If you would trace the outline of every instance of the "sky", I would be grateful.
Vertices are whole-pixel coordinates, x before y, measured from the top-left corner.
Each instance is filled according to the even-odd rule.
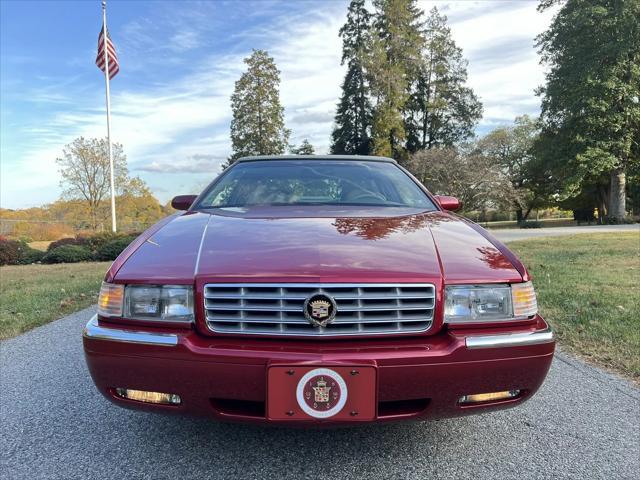
[[[123,144],[131,174],[142,178],[162,203],[175,195],[197,193],[216,176],[231,150],[229,137],[230,99],[234,84],[244,70],[243,60],[254,49],[268,49],[281,72],[281,101],[285,109],[286,126],[292,130],[291,143],[299,144],[306,137],[320,153],[327,153],[337,103],[345,68],[340,65],[341,41],[337,32],[346,19],[348,0],[305,1],[109,1],[107,8],[107,24],[120,61],[120,73],[111,81],[112,141]],[[105,90],[103,74],[94,64],[101,21],[100,0],[65,1],[0,1],[0,207],[22,209],[55,201],[61,193],[60,178],[55,160],[75,137],[106,137]],[[533,39],[548,27],[553,12],[537,13],[537,1],[467,1],[419,1],[419,5],[426,13],[435,6],[448,17],[453,37],[468,61],[468,82],[484,104],[484,115],[475,131],[479,136],[524,114],[538,115],[540,101],[534,91],[544,81]]]

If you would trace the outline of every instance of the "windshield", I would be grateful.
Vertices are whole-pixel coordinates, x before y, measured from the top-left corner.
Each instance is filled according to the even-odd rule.
[[[235,165],[218,181],[209,190],[196,208],[249,207],[254,206],[325,205],[359,205],[389,207],[397,206],[430,209],[436,208],[426,194],[399,168],[394,163],[373,161],[305,160],[267,160],[265,161],[243,162]]]

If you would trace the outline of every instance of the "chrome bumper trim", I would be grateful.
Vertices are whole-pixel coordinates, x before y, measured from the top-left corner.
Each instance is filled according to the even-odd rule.
[[[546,329],[532,332],[485,336],[472,336],[466,338],[466,345],[469,349],[492,348],[533,345],[538,344],[549,343],[554,341],[554,334],[551,328],[547,327]]]
[[[83,333],[84,338],[100,340],[104,340],[117,342],[163,346],[178,346],[178,336],[174,334],[156,333],[126,330],[114,328],[109,328],[98,325],[97,315],[94,315],[84,328]]]

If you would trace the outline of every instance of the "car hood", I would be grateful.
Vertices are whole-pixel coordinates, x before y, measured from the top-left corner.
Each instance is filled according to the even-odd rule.
[[[317,212],[312,216],[301,211],[277,217],[270,211],[229,211],[212,213],[190,212],[176,217],[150,233],[136,248],[127,252],[128,258],[120,259],[116,279],[121,282],[166,283],[192,283],[195,278],[220,282],[424,282],[464,283],[521,281],[522,277],[506,256],[476,227],[456,216],[445,212],[425,212],[403,209],[384,210],[385,215],[364,211]]]

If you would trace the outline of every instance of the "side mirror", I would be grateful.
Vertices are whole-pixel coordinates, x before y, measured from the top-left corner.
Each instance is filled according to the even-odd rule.
[[[171,202],[172,207],[177,210],[188,210],[193,203],[196,199],[198,195],[180,195],[173,198]]]
[[[450,196],[435,195],[435,198],[441,207],[443,209],[449,211],[455,211],[461,208],[461,202],[457,198]]]

